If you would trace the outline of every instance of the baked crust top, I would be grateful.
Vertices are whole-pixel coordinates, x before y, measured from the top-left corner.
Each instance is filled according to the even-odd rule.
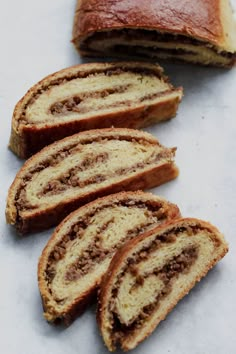
[[[228,0],[148,0],[85,0],[79,0],[77,4],[77,8],[75,17],[73,34],[74,40],[78,39],[98,31],[126,28],[137,28],[150,29],[189,36],[218,45],[226,49],[236,48],[235,41],[235,33],[232,35],[236,28],[231,9]]]

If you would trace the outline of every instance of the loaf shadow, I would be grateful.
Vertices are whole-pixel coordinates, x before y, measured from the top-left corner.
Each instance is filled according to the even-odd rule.
[[[59,335],[66,338],[68,336],[72,338],[79,337],[75,333],[79,334],[79,329],[86,325],[88,321],[91,322],[96,322],[91,320],[91,316],[95,318],[94,314],[95,310],[93,305],[86,309],[81,315],[74,319],[74,321],[68,325],[63,322],[58,320],[56,323],[50,323],[46,321],[43,316],[43,309],[40,295],[39,290],[35,297],[32,306],[33,310],[34,309],[32,317],[37,330],[40,334],[45,336],[49,338],[55,338],[56,341]]]
[[[31,311],[32,315],[32,323],[34,323],[34,327],[36,328],[37,333],[40,333],[40,335],[46,337],[51,338],[56,337],[61,334],[60,333],[64,332],[66,328],[62,323],[52,324],[49,323],[44,319],[43,314],[43,309],[40,295],[38,290],[38,292],[39,293],[35,294],[34,301],[32,301],[32,307]]]
[[[231,74],[230,69],[204,66],[187,63],[175,62],[159,61],[159,64],[163,67],[166,74],[170,79],[171,83],[176,86],[183,86],[184,90],[184,97],[191,95],[196,92],[198,93],[202,90],[202,86],[208,84],[214,88],[214,81],[218,81]]]
[[[1,157],[2,160],[1,165],[2,165],[1,168],[3,168],[3,176],[5,176],[8,180],[9,187],[10,187],[10,183],[13,182],[13,178],[14,179],[16,174],[22,166],[24,164],[25,160],[21,159],[18,157],[11,151],[9,147],[7,147],[5,148],[5,152]]]
[[[90,349],[89,353],[94,354],[106,354],[110,353],[106,347],[100,334],[96,319],[96,304],[89,306],[83,314],[76,318],[74,322],[69,325],[71,326],[66,326],[62,323],[56,324],[56,325],[47,323],[42,316],[42,305],[40,313],[40,297],[38,296],[35,300],[35,308],[37,309],[34,314],[35,320],[35,324],[37,332],[39,332],[41,336],[45,337],[45,340],[54,340],[59,342],[63,340],[63,342],[69,343],[73,353],[80,352],[86,348],[89,347]],[[121,350],[117,350],[116,353],[121,354],[124,352]]]
[[[40,320],[38,325],[41,335],[45,336],[45,339],[50,341],[52,340],[58,343],[62,342],[68,348],[71,353],[80,353],[101,354],[108,354],[109,352],[106,348],[100,335],[98,327],[96,320],[96,305],[92,305],[69,326],[67,327],[62,324],[56,326],[45,323],[43,325]],[[121,354],[123,351],[117,351],[116,354]]]
[[[2,241],[7,244],[12,247],[20,247],[24,248],[27,252],[27,249],[31,250],[31,251],[35,249],[35,247],[40,249],[44,246],[49,239],[52,234],[54,230],[54,228],[49,229],[42,232],[32,233],[22,235],[11,225],[9,225],[3,222],[3,228],[1,231],[3,239]]]

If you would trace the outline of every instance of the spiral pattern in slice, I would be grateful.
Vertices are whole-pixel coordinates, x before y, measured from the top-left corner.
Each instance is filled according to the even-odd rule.
[[[47,228],[56,224],[72,211],[78,207],[98,197],[123,190],[134,190],[150,188],[159,185],[176,177],[178,173],[173,161],[176,148],[166,148],[150,135],[141,131],[117,128],[91,131],[81,133],[55,143],[47,147],[26,162],[16,177],[9,191],[6,214],[8,222],[15,225],[23,233]]]
[[[101,290],[99,297],[98,320],[103,337],[108,349],[114,350],[119,343],[123,350],[133,349],[136,345],[151,333],[159,323],[177,303],[225,254],[228,248],[224,239],[217,229],[208,223],[197,219],[176,219],[167,224],[156,228],[126,243],[117,253],[113,259],[102,283]]]
[[[84,299],[89,303],[90,298],[95,292],[100,283],[102,277],[106,272],[113,255],[125,242],[135,237],[142,232],[180,216],[178,207],[161,198],[145,192],[120,192],[97,200],[81,208],[70,215],[58,227],[46,246],[39,261],[39,286],[44,306],[45,316],[48,321],[54,322],[58,319],[63,319],[66,323],[70,322],[74,314],[84,309]]]

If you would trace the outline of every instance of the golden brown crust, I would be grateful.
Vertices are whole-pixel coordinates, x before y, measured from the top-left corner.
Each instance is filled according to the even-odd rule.
[[[24,217],[20,216],[16,205],[16,201],[19,189],[25,176],[31,167],[42,161],[51,154],[61,148],[73,142],[77,143],[100,137],[103,138],[108,136],[117,137],[127,137],[142,138],[151,143],[159,145],[159,142],[150,134],[131,129],[119,128],[104,129],[93,130],[77,134],[54,143],[45,148],[26,161],[16,176],[9,190],[8,194],[6,210],[6,217],[7,223],[15,226],[21,234],[42,230],[54,226],[71,212],[81,206],[97,198],[124,190],[129,191],[148,189],[160,185],[177,177],[178,175],[178,169],[172,161],[164,163],[146,169],[132,177],[126,178],[119,182],[111,184],[96,190],[90,193],[85,193],[68,201],[67,200],[52,207],[46,206],[44,210],[38,211],[36,210],[32,213]]]
[[[79,0],[77,6],[76,14],[74,22],[73,35],[73,39],[87,36],[96,31],[100,31],[109,29],[130,28],[137,28],[154,29],[171,33],[175,33],[198,38],[219,45],[225,40],[222,21],[222,2],[225,6],[226,1],[216,0],[201,0],[197,2],[193,0],[187,4],[184,0],[178,1],[152,0],[148,2],[141,0],[136,1],[132,3],[128,0],[117,0],[109,1],[105,0],[99,1],[89,0]]]
[[[126,351],[132,349],[151,334],[160,321],[164,320],[168,314],[176,305],[194,286],[197,282],[201,280],[216,263],[222,258],[223,258],[228,251],[228,246],[223,236],[216,227],[205,221],[194,218],[182,218],[173,220],[152,230],[140,235],[134,239],[129,241],[121,248],[117,251],[110,264],[109,268],[102,281],[98,298],[97,321],[103,336],[105,332],[105,320],[104,315],[105,309],[109,300],[110,290],[112,286],[114,278],[122,267],[127,261],[127,259],[131,254],[134,247],[146,239],[154,235],[160,235],[165,233],[169,230],[184,226],[198,226],[210,232],[213,236],[220,249],[217,254],[213,256],[209,265],[205,268],[204,272],[193,279],[188,289],[184,289],[174,301],[170,303],[167,310],[158,319],[144,336],[136,342],[134,346],[124,340],[121,344],[123,350]],[[115,347],[113,343],[103,338],[110,351],[114,351]]]
[[[68,232],[70,225],[76,225],[75,220],[81,219],[81,216],[86,215],[99,209],[111,204],[115,204],[127,200],[135,202],[151,203],[153,207],[157,204],[162,210],[160,222],[165,223],[172,219],[180,217],[180,212],[178,207],[162,198],[154,195],[150,193],[146,193],[141,191],[137,191],[133,192],[122,192],[104,197],[98,199],[85,205],[79,209],[73,212],[69,215],[59,224],[50,238],[40,257],[38,265],[38,280],[40,293],[41,295],[45,318],[50,322],[56,322],[59,320],[63,321],[67,326],[79,315],[86,309],[86,307],[94,301],[101,278],[96,280],[96,285],[92,286],[92,285],[82,294],[78,292],[77,298],[71,303],[63,313],[58,313],[51,303],[52,297],[50,294],[45,277],[45,271],[50,260],[50,255],[55,246],[65,235],[65,229]]]
[[[44,122],[43,124],[33,124],[24,120],[25,110],[37,92],[43,92],[45,88],[59,80],[66,78],[70,78],[74,75],[81,75],[105,71],[111,68],[123,68],[127,69],[131,68],[148,69],[152,71],[153,73],[167,82],[169,80],[163,75],[163,70],[160,66],[148,63],[132,62],[119,62],[115,63],[96,63],[82,64],[61,70],[46,77],[28,90],[24,97],[18,102],[13,112],[11,133],[9,145],[10,149],[21,158],[27,158],[39,151],[44,147],[56,141],[79,132],[94,129],[114,127],[124,127],[133,129],[137,129],[165,120],[169,119],[175,116],[182,96],[182,88],[175,88],[169,84],[170,89],[174,95],[169,95],[158,102],[153,102],[149,104],[142,102],[134,107],[127,106],[115,112],[108,112],[104,114],[98,114],[89,118],[76,119],[69,121],[61,121],[57,123]]]
[[[79,0],[77,6],[76,14],[74,22],[73,39],[87,36],[95,31],[102,30],[124,28],[136,28],[157,29],[157,30],[177,33],[195,37],[218,44],[222,41],[222,25],[220,19],[220,0],[201,0],[197,1],[193,0],[187,4],[184,0],[167,1],[165,0],[149,0],[151,1],[139,0],[134,2],[127,0],[115,0],[111,1],[103,0]]]
[[[129,55],[133,57],[152,58],[183,60],[189,62],[226,67],[231,67],[235,64],[236,42],[236,26],[229,0],[213,0],[187,1],[183,0],[177,1],[154,0],[148,1],[140,0],[136,1],[124,0],[103,1],[85,0],[78,0],[77,9],[75,14],[73,30],[73,42],[82,55],[101,56],[105,54],[112,56],[122,57]],[[147,32],[154,31],[158,33],[170,35],[168,39],[162,43],[168,44],[168,41],[176,43],[176,47],[171,46],[168,52],[168,47],[155,45],[154,40],[151,45],[147,37],[144,45],[146,35],[138,32],[143,30]],[[99,47],[91,45],[96,43],[96,36],[96,35],[104,33],[104,46]],[[193,38],[193,45],[178,47],[178,44],[185,44],[184,38]],[[137,36],[131,34],[125,37],[121,30],[137,30]],[[112,34],[116,31],[118,36],[114,41],[114,48],[112,44]],[[202,49],[202,58],[200,49],[192,52],[194,45]],[[171,38],[170,34],[178,35],[180,39]],[[155,47],[148,52],[148,46]],[[139,44],[138,37],[143,37]],[[102,36],[98,42],[102,44]],[[123,39],[125,46],[122,51]],[[87,45],[87,39],[91,46]],[[212,51],[208,49],[212,46]]]

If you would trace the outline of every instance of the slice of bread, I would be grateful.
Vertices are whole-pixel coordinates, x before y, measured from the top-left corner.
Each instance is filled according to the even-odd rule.
[[[182,94],[182,88],[175,88],[168,82],[168,78],[164,76],[162,68],[157,65],[141,62],[120,62],[116,63],[93,63],[79,65],[65,69],[48,76],[31,88],[16,106],[13,114],[11,135],[9,147],[20,157],[27,158],[45,146],[55,141],[79,132],[92,129],[115,127],[140,128],[175,116]]]
[[[39,261],[38,272],[39,289],[41,294],[45,318],[50,322],[61,320],[68,324],[79,314],[84,310],[86,305],[90,303],[95,296],[102,277],[107,271],[110,262],[115,252],[128,240],[132,239],[142,232],[149,230],[174,218],[181,217],[178,207],[157,196],[139,191],[140,192],[122,192],[98,199],[84,206],[72,213],[58,226],[44,249]]]
[[[85,204],[99,197],[124,190],[134,190],[152,188],[175,178],[178,174],[178,170],[174,163],[175,148],[167,148],[163,146],[151,135],[141,131],[122,128],[104,129],[85,132],[64,139],[45,148],[26,162],[18,173],[9,191],[7,202],[6,215],[7,222],[15,226],[22,233],[42,230],[57,224],[72,211]]]
[[[129,241],[116,253],[102,282],[97,315],[100,328],[104,341],[109,350],[113,352],[118,344],[126,351],[134,348],[149,335],[171,310],[192,288],[229,250],[222,234],[213,226],[206,222],[191,218],[173,220],[168,224],[147,232]]]

